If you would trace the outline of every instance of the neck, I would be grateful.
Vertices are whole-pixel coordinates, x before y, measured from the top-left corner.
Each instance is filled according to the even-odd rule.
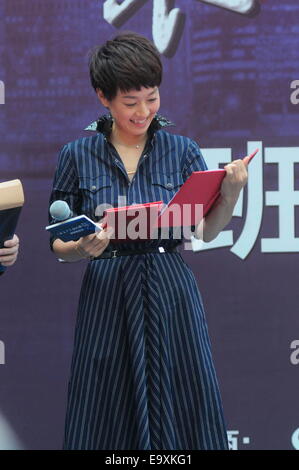
[[[145,143],[147,139],[147,132],[141,135],[135,136],[129,136],[128,134],[124,134],[117,129],[115,128],[115,124],[113,124],[111,133],[110,138],[111,142],[116,144],[125,146],[126,147],[130,147],[143,146]]]

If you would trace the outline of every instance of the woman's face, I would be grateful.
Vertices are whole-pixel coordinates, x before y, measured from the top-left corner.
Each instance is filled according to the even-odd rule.
[[[108,107],[114,120],[116,130],[121,134],[125,134],[131,137],[140,137],[146,133],[152,121],[160,106],[160,99],[158,87],[148,88],[143,87],[139,90],[132,90],[128,92],[121,92],[119,89],[116,96],[113,100],[109,101],[105,98],[99,89],[97,93],[100,100],[105,107]]]

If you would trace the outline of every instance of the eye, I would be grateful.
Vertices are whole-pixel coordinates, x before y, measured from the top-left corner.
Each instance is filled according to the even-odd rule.
[[[125,106],[130,107],[136,106],[134,105],[137,103],[132,103],[134,104],[125,104]]]
[[[153,98],[148,100],[149,102],[153,102],[157,100],[157,98]]]

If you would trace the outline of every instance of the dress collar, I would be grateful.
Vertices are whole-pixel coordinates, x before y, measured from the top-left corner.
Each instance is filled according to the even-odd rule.
[[[106,136],[110,135],[113,119],[110,113],[108,113],[103,115],[97,120],[93,122],[83,130],[90,131],[95,131],[103,134]],[[171,126],[175,126],[175,124],[164,117],[158,114],[156,114],[152,121],[148,131],[151,136],[157,131],[165,127]]]

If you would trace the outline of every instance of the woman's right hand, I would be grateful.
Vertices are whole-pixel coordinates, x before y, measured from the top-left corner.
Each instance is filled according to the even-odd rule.
[[[110,228],[104,229],[97,233],[96,233],[82,237],[76,242],[76,251],[82,259],[85,258],[90,258],[97,257],[101,255],[108,245],[113,234],[113,230],[110,226]]]

